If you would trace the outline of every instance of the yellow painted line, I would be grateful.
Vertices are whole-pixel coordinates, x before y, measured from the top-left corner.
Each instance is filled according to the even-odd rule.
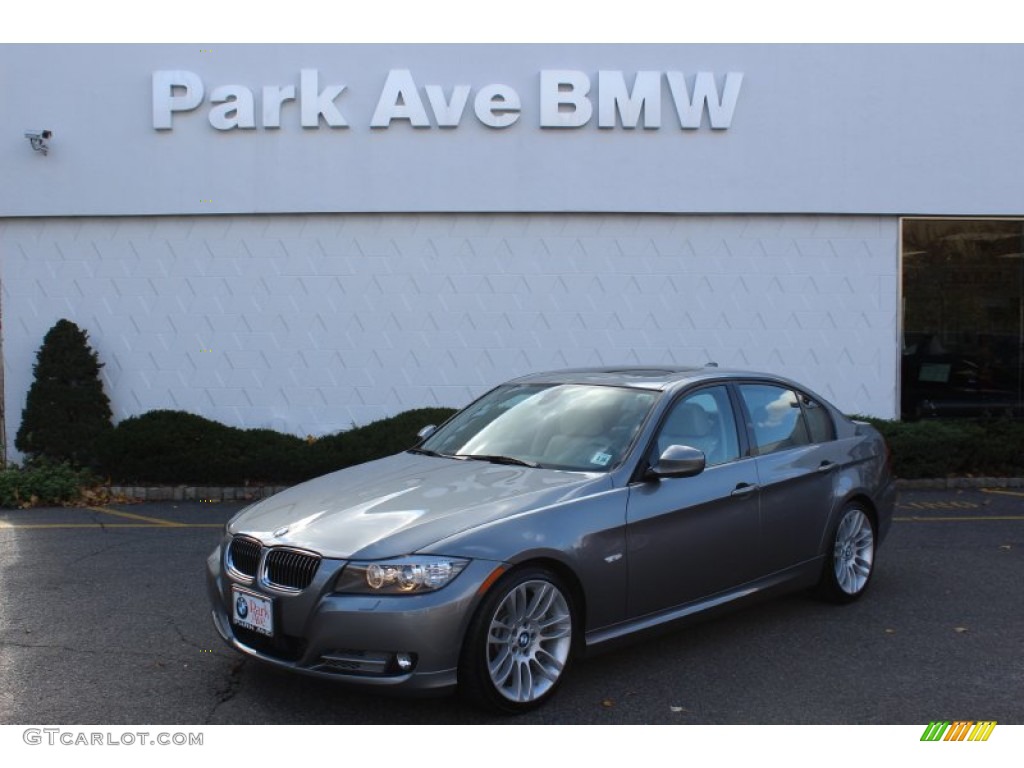
[[[939,502],[910,502],[897,504],[897,507],[905,509],[920,509],[924,510],[945,509],[974,509],[979,507],[979,504],[971,502],[957,502],[959,501],[947,502],[941,501]]]
[[[87,529],[132,528],[163,529],[216,528],[223,528],[223,524],[190,524],[160,525],[148,523],[113,523],[109,524],[95,523],[74,523],[68,524],[60,523],[16,524],[0,521],[0,529]]]
[[[1014,496],[1020,497],[1024,497],[1024,492],[1012,491],[1000,489],[989,489],[985,488],[980,490],[984,493],[996,494]]]
[[[146,522],[152,525],[156,525],[170,527],[180,527],[184,525],[182,523],[130,513],[99,506],[91,506],[86,509],[98,512],[138,521]]]
[[[962,522],[985,521],[1024,521],[1024,515],[1016,516],[982,516],[966,516],[962,517],[952,516],[930,516],[894,517],[893,520],[900,522],[930,522],[934,521],[943,522]]]

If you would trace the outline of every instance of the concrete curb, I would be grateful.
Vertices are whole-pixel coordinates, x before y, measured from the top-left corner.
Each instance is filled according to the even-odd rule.
[[[271,496],[290,487],[285,485],[271,486],[177,486],[104,486],[98,489],[114,498],[123,498],[141,501],[254,501]],[[1024,488],[1024,478],[961,477],[930,479],[898,479],[896,483],[899,490],[941,490],[995,488]]]

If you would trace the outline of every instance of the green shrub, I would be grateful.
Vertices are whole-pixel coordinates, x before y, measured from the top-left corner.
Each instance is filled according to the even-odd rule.
[[[885,437],[891,449],[894,473],[899,477],[908,479],[959,476],[1013,476],[1024,475],[1024,423],[1010,420],[985,420],[979,421],[967,419],[927,420],[904,422],[855,417],[872,423]]]
[[[443,408],[428,408],[410,411],[360,427],[312,441],[266,429],[238,429],[187,412],[160,410],[125,419],[99,442],[98,449],[102,470],[113,482],[126,484],[246,485],[261,484],[293,484],[341,468],[399,452],[415,445],[417,432],[429,423],[439,424],[455,411]]]
[[[54,464],[42,461],[24,468],[12,465],[0,471],[0,507],[24,507],[38,505],[51,505],[71,503],[80,499],[82,487],[88,485],[92,478],[87,471],[78,470],[66,463]]]
[[[111,408],[99,377],[102,366],[96,353],[89,346],[87,333],[68,320],[60,319],[46,335],[34,365],[34,380],[29,390],[20,426],[15,439],[16,448],[26,454],[30,461],[46,460],[57,463],[66,462],[79,466],[95,466],[95,443],[111,429]]]
[[[984,421],[978,424],[978,436],[972,446],[972,466],[970,473],[977,476],[1002,477],[1024,476],[1024,422],[1005,419]]]
[[[449,408],[422,408],[408,411],[358,427],[321,438],[310,445],[312,477],[339,469],[397,453],[408,449],[418,442],[417,433],[428,424],[439,425],[456,412]]]
[[[101,440],[98,448],[103,472],[119,483],[219,485],[238,485],[268,482],[293,482],[300,473],[295,456],[305,445],[300,438],[267,430],[243,430],[182,411],[159,410],[126,419]]]
[[[239,474],[251,484],[292,484],[307,479],[311,476],[307,464],[308,445],[305,440],[290,434],[279,433],[269,429],[239,430]]]

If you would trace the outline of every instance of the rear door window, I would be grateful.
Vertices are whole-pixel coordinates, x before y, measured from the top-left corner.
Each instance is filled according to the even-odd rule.
[[[822,443],[835,439],[835,429],[831,416],[825,406],[806,395],[782,386],[767,384],[741,384],[738,389],[750,415],[757,452],[761,455],[804,445]]]

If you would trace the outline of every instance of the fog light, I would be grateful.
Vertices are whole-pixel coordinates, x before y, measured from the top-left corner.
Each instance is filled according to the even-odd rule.
[[[399,670],[403,672],[408,672],[414,667],[414,661],[411,655],[407,653],[397,653],[395,657],[396,664]]]

